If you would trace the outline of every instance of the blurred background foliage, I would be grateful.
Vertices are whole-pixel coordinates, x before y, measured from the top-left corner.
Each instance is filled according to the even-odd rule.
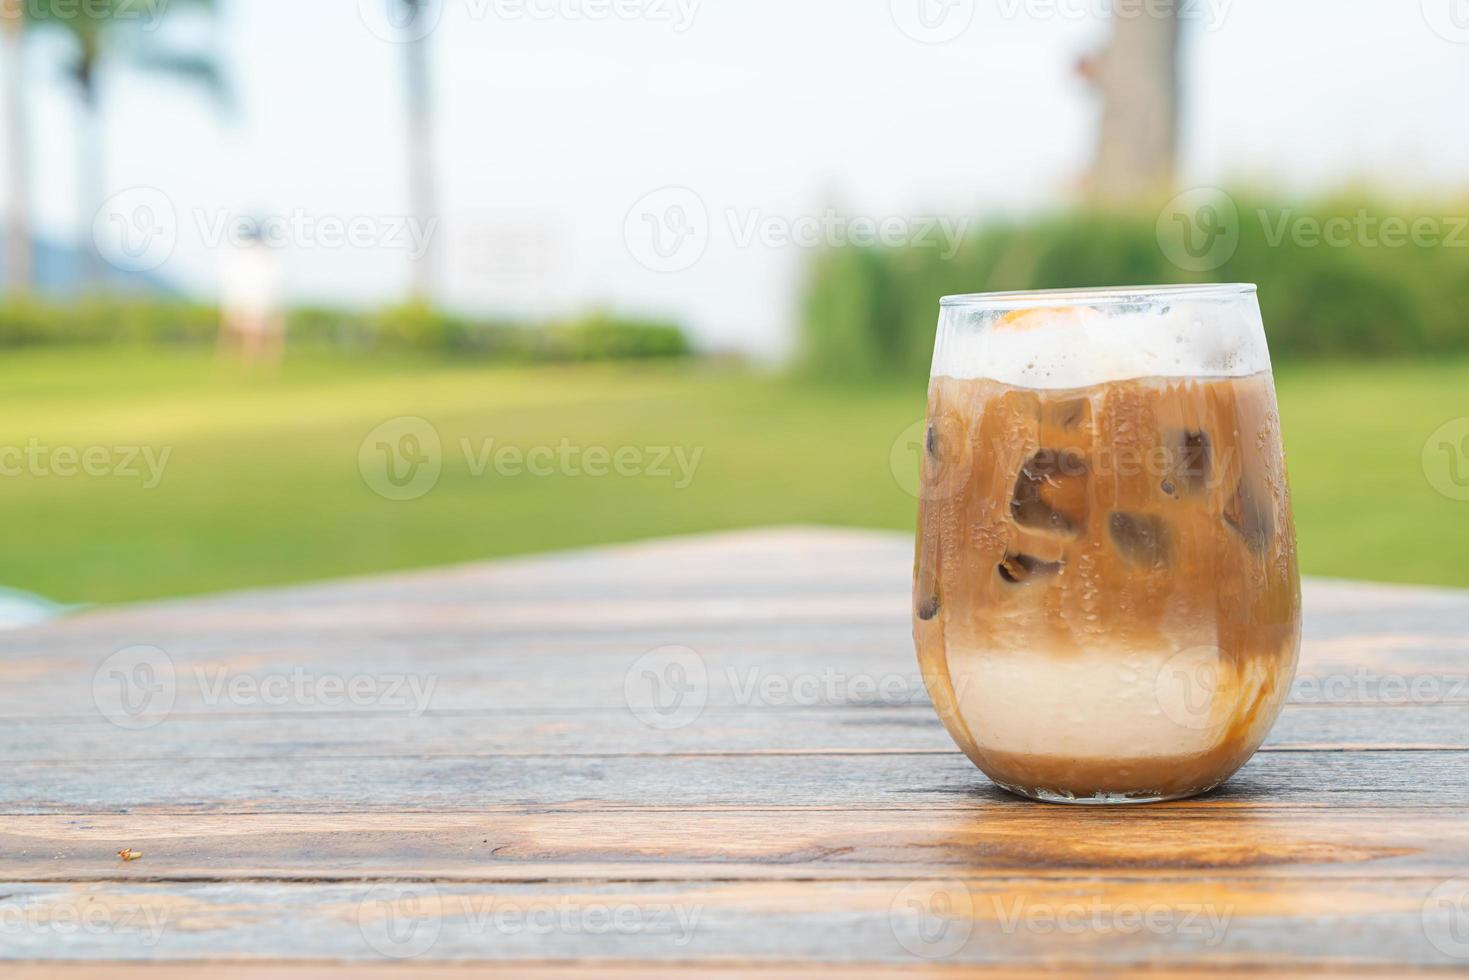
[[[1346,193],[1307,204],[1288,204],[1259,194],[1231,194],[1239,209],[1239,244],[1232,257],[1206,277],[1188,275],[1160,249],[1154,211],[1082,210],[1029,221],[985,224],[951,258],[935,248],[838,247],[825,252],[810,265],[803,305],[800,363],[806,373],[842,379],[890,375],[920,380],[930,371],[937,297],[957,293],[1098,286],[1214,282],[1256,282],[1272,354],[1277,363],[1327,359],[1424,356],[1469,352],[1469,228],[1431,217],[1439,245],[1418,245],[1381,232],[1382,221],[1391,219],[1409,229],[1418,216],[1469,215],[1464,203],[1393,204]],[[1314,241],[1309,230],[1334,221],[1370,229],[1338,247]]]
[[[1099,46],[1046,17],[988,23],[949,45],[921,50],[887,19],[842,21],[893,63],[871,75],[892,93],[854,92],[849,70],[816,66],[777,108],[730,78],[787,84],[732,33],[702,27],[694,48],[626,47],[552,23],[490,23],[466,42],[420,21],[442,5],[416,0],[269,8],[262,0],[0,1],[6,185],[0,339],[0,503],[8,519],[0,583],[72,603],[109,602],[326,578],[699,531],[777,524],[836,524],[912,532],[927,377],[941,295],[988,291],[1220,281],[1257,282],[1277,374],[1304,570],[1315,575],[1469,586],[1469,504],[1427,477],[1429,462],[1465,465],[1437,435],[1469,417],[1469,244],[1461,182],[1416,201],[1368,184],[1297,202],[1268,183],[1296,162],[1270,144],[1263,185],[1230,187],[1240,237],[1225,263],[1193,277],[1167,248],[1163,201],[1185,187],[1177,160],[1189,111],[1184,70],[1249,49],[1185,25],[1178,0],[1151,2],[1148,16],[1089,15]],[[912,99],[891,75],[944,57],[958,74],[906,79],[949,116],[983,106],[965,128],[1011,165],[1072,154],[1032,199],[1054,203],[1007,217],[975,214],[960,248],[909,247],[709,248],[718,205],[800,209],[794,181],[864,188],[853,216],[872,220],[958,173],[965,190],[939,200],[1009,204],[962,153],[870,161],[828,137],[855,111],[871,138],[908,149],[897,120],[874,114],[868,98]],[[419,251],[378,242],[337,263],[362,290],[396,267],[402,285],[318,304],[298,273],[326,257],[316,240],[270,241],[263,227],[299,217],[435,228],[466,218],[440,204],[469,190],[506,208],[553,195],[567,210],[526,211],[553,223],[517,231],[490,212],[488,248],[428,232]],[[292,161],[273,176],[207,171],[203,194],[172,198],[183,148],[210,139],[195,119],[143,134],[134,113],[164,83],[221,123],[254,105],[258,118],[229,134],[253,140],[254,161]],[[374,492],[363,466],[373,432],[397,419],[428,420],[442,441],[442,477],[424,498],[399,502]],[[498,447],[686,454],[697,473],[599,478],[565,468],[546,475],[486,471],[483,454]],[[243,218],[242,234],[192,244],[219,274],[205,289],[170,243],[158,263],[145,261],[160,210],[189,200],[199,217]],[[756,332],[791,322],[786,285],[803,273],[794,355],[774,363],[700,348],[698,327]],[[1030,84],[1052,86],[1050,96],[1011,85],[1034,126],[994,130],[995,106],[973,98],[1016,62],[993,58],[994,27],[1017,31]],[[831,22],[849,12],[830,0],[779,12],[783,38],[815,58],[828,54]],[[455,304],[453,278],[529,283],[538,301]],[[1361,128],[1345,100],[1328,108],[1301,100],[1297,112],[1340,127],[1329,149],[1353,156]],[[152,458],[156,478],[76,475],[74,459],[99,448],[109,460]],[[1082,155],[1050,125],[1073,90],[1087,105]],[[688,194],[711,222],[692,267],[669,273],[691,221]],[[295,57],[229,58],[264,23]],[[673,71],[699,101],[687,103],[718,130],[699,130],[663,100]],[[579,266],[555,248],[557,217],[594,234]],[[1387,220],[1432,223],[1438,244],[1387,244]],[[709,199],[681,186],[678,207],[637,213],[687,172],[708,181]],[[1300,241],[1295,230],[1346,220],[1345,244]],[[65,233],[47,226],[42,198],[67,200]],[[439,152],[447,104],[459,105],[453,154]],[[609,114],[610,131],[567,123],[567,111]],[[753,4],[725,8],[721,17],[775,18]],[[1240,17],[1276,17],[1281,4],[1240,5]],[[1412,55],[1378,46],[1385,65],[1415,65]],[[1420,186],[1405,149],[1398,186]],[[497,172],[517,154],[533,154],[532,169]],[[1435,41],[1415,9],[1406,18],[1423,41]],[[1330,18],[1350,36],[1362,12]],[[615,200],[575,198],[582,181]],[[603,75],[603,56],[639,70]],[[633,277],[638,303],[612,302]],[[299,106],[268,105],[285,90]],[[1257,43],[1276,26],[1256,19]]]
[[[680,357],[693,353],[688,337],[674,324],[614,317],[600,311],[553,323],[524,323],[451,314],[417,302],[381,310],[356,311],[315,307],[296,308],[286,314],[286,329],[293,347],[355,354],[406,351],[460,355],[511,362],[544,362]],[[0,303],[0,348],[97,345],[115,345],[213,348],[219,333],[220,311],[213,305],[94,294],[72,303],[25,299]]]

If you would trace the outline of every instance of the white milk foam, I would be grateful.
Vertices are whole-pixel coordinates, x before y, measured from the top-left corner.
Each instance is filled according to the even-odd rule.
[[[1040,652],[1009,652],[968,650],[950,646],[948,665],[959,710],[978,746],[999,751],[1087,759],[1131,759],[1191,755],[1209,750],[1222,739],[1230,705],[1219,703],[1236,687],[1225,675],[1216,650],[1201,648],[1186,651],[1101,649],[1059,659]]]
[[[1007,311],[1002,301],[969,303],[962,298],[944,301],[935,350],[932,374],[960,379],[982,378],[1030,389],[1073,389],[1126,380],[1155,377],[1204,378],[1244,377],[1270,371],[1270,360],[1258,304],[1253,293],[1203,299],[1176,295],[1132,296],[1126,303],[1107,301],[1094,305],[1068,305],[1065,293],[1050,298],[1054,305],[1038,305],[1044,298],[1026,301],[1008,323],[998,323]]]

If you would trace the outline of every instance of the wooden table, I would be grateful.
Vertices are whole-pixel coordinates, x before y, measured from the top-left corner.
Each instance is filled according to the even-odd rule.
[[[94,976],[143,977],[200,975],[192,961],[230,961],[217,975],[250,978],[284,962],[293,976],[474,976],[512,960],[516,976],[592,967],[600,974],[638,976],[657,965],[755,966],[763,976],[829,963],[860,972],[892,967],[1157,965],[1174,968],[1469,966],[1469,593],[1311,582],[1301,682],[1268,747],[1223,790],[1201,801],[1134,809],[1074,809],[1023,802],[998,792],[954,749],[923,697],[908,631],[911,541],[891,534],[783,529],[709,537],[332,584],[102,611],[0,638],[0,740],[6,759],[0,838],[0,945],[7,977]]]

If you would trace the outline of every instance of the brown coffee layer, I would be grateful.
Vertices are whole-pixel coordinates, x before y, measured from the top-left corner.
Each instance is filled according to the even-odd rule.
[[[1256,748],[1243,741],[1223,744],[1209,752],[1186,755],[1133,757],[1110,759],[1084,758],[984,751],[982,769],[992,779],[1007,788],[1033,796],[1070,795],[1078,798],[1127,796],[1143,798],[1182,798],[1210,790],[1234,774],[1253,754]]]
[[[1142,782],[1211,784],[1228,776],[1263,740],[1288,691],[1299,645],[1300,599],[1294,535],[1273,385],[1268,375],[1229,379],[1141,379],[1060,392],[1022,389],[987,380],[934,379],[930,393],[914,597],[915,641],[937,710],[962,748],[988,772],[992,753],[980,753],[971,731],[984,731],[985,719],[963,717],[953,691],[947,650],[1043,651],[1064,671],[1067,655],[1095,649],[1216,650],[1233,674],[1260,679],[1257,689],[1233,692],[1219,745],[1199,759],[1214,768],[1167,779],[1150,771]],[[1141,763],[1134,761],[1109,778],[1102,771],[1050,766],[1054,789],[1077,793],[1099,784],[1119,793],[1159,788],[1136,783]]]

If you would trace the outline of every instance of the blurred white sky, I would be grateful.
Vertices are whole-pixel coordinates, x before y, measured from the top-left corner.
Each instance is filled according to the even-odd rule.
[[[849,215],[984,214],[1046,208],[1067,201],[1090,155],[1096,106],[1073,66],[1106,36],[1097,0],[976,0],[972,24],[948,44],[920,44],[897,27],[892,9],[918,0],[693,0],[693,22],[680,32],[668,19],[507,18],[493,0],[443,0],[442,20],[433,34],[446,301],[469,309],[544,314],[602,304],[624,312],[676,316],[710,344],[773,352],[789,343],[800,271],[809,252],[797,246],[741,246],[727,216],[790,219],[836,207]],[[205,242],[198,216],[296,214],[311,218],[400,215],[407,212],[401,50],[368,29],[382,0],[232,0],[220,36],[239,109],[225,117],[189,89],[122,70],[107,77],[107,184],[111,192],[143,184],[164,190],[180,214],[177,250],[160,272],[191,293],[215,292],[221,256]],[[1454,43],[1431,30],[1424,9],[1457,0],[1197,0],[1221,24],[1188,26],[1185,184],[1244,178],[1300,191],[1370,178],[1409,192],[1469,188],[1469,43]],[[78,226],[75,103],[39,48],[30,51],[37,231],[54,240],[71,241]],[[281,253],[293,298],[355,305],[401,298],[408,284],[408,261],[402,249],[326,247],[296,240]],[[711,214],[708,251],[688,270],[661,274],[641,266],[623,236],[629,208],[665,185],[693,189]],[[577,9],[579,0],[525,0],[539,9]],[[621,1],[664,10],[663,0]]]

